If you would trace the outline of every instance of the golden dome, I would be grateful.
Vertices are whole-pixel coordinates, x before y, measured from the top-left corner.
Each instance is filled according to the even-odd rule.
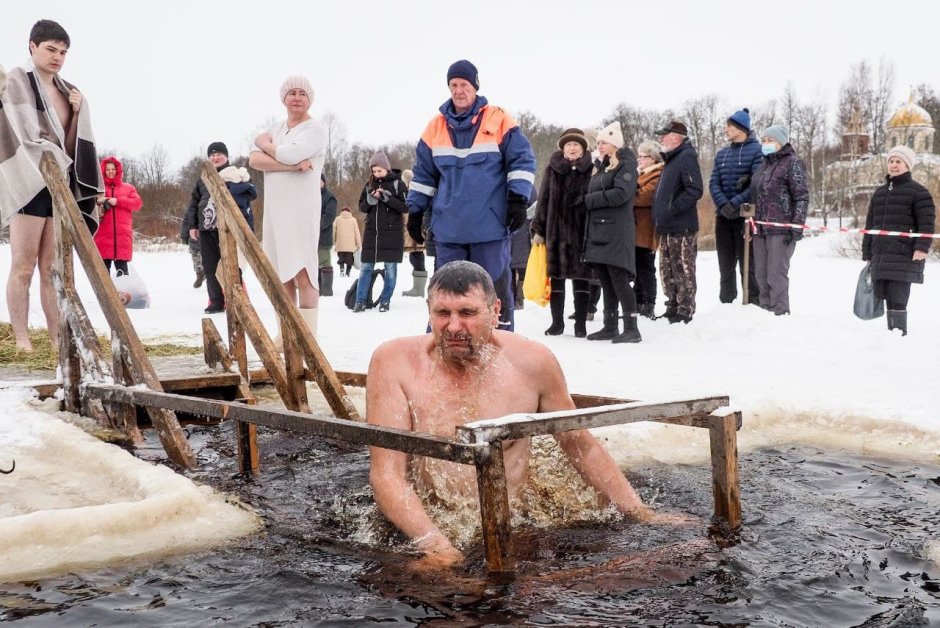
[[[887,124],[887,128],[894,128],[918,126],[933,126],[932,119],[929,113],[924,109],[913,102],[913,95],[908,102],[902,105],[893,115],[889,120]]]

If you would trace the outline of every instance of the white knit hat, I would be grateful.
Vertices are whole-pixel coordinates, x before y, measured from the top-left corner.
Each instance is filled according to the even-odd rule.
[[[289,91],[293,89],[300,89],[304,91],[312,102],[314,95],[314,91],[311,84],[307,78],[301,75],[291,75],[285,79],[280,88],[280,98],[283,103]]]
[[[602,141],[613,145],[619,149],[624,147],[624,139],[619,122],[615,121],[604,128],[598,131],[596,139],[597,143]]]
[[[888,158],[897,157],[907,165],[908,170],[912,170],[916,159],[916,153],[910,148],[903,145],[898,145],[891,149],[888,154]]]

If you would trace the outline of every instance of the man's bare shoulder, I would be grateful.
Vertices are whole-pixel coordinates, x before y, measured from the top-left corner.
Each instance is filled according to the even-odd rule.
[[[494,339],[506,358],[517,368],[528,370],[560,369],[555,355],[547,346],[515,333],[498,330],[494,332]]]
[[[406,361],[416,361],[426,358],[431,342],[430,335],[425,334],[420,336],[412,336],[395,338],[384,342],[377,347],[373,353],[369,368],[370,374],[375,370],[380,369],[390,363],[400,364]]]

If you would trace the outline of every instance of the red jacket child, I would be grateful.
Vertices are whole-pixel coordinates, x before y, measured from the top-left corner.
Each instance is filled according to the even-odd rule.
[[[128,261],[132,259],[133,239],[133,220],[132,213],[141,209],[142,201],[133,185],[123,182],[123,167],[116,157],[106,157],[100,165],[104,178],[106,204],[100,206],[103,212],[94,240],[103,259]]]

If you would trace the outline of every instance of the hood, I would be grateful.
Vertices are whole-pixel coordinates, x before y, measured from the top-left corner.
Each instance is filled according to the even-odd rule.
[[[450,123],[456,126],[467,125],[472,125],[471,121],[488,102],[486,98],[478,94],[473,105],[470,110],[461,114],[457,113],[453,105],[453,101],[449,99],[442,104],[439,110]]]
[[[111,156],[102,160],[101,165],[101,172],[105,182],[109,184],[120,185],[123,181],[123,168],[121,162],[115,157]],[[114,179],[109,179],[105,174],[105,168],[108,163],[114,163],[116,170],[116,174]]]

